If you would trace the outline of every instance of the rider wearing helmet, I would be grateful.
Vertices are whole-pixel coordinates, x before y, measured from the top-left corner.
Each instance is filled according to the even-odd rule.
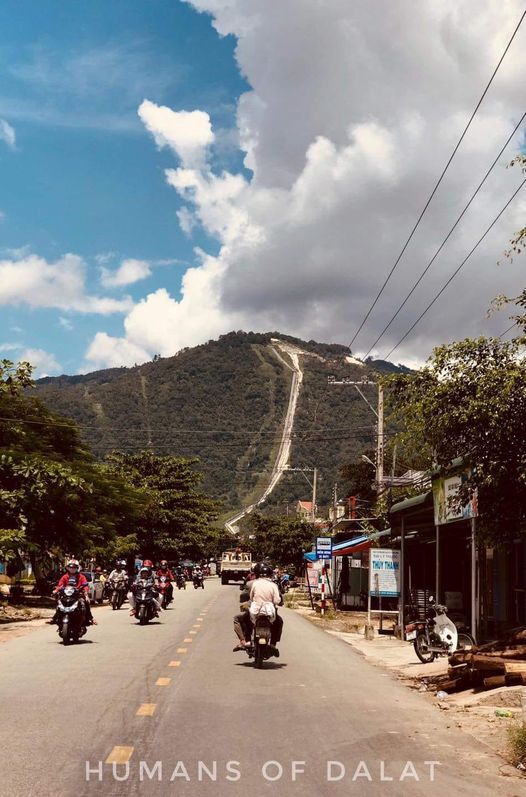
[[[134,583],[131,587],[128,598],[131,608],[130,613],[131,617],[135,615],[135,590],[139,584],[152,588],[152,596],[157,608],[157,616],[162,609],[161,602],[159,599],[159,594],[156,588],[156,579],[153,570],[153,564],[150,560],[146,559],[140,568]]]
[[[96,625],[97,621],[93,617],[91,611],[88,594],[89,586],[87,579],[80,571],[80,565],[77,559],[69,559],[66,564],[66,572],[59,580],[52,594],[56,595],[64,588],[68,586],[73,586],[79,590],[84,606],[86,625]],[[54,615],[48,624],[53,624],[57,622],[58,616],[58,610],[56,610]]]
[[[283,621],[277,612],[277,607],[283,604],[282,598],[276,585],[272,580],[273,572],[272,567],[264,562],[255,565],[254,569],[255,579],[248,582],[250,607],[260,607],[267,603],[272,603],[276,608],[276,616],[271,628],[271,644],[275,656],[279,658],[279,652],[277,645],[281,638],[283,625]],[[250,638],[246,637],[242,640],[235,625],[236,632],[240,638],[240,644],[233,650],[242,650],[250,644]]]
[[[167,560],[163,559],[160,564],[160,566],[156,572],[156,576],[158,580],[162,577],[168,578],[167,597],[169,603],[173,600],[173,586],[172,582],[176,580],[171,570],[168,566]]]
[[[127,585],[128,579],[128,575],[125,569],[126,563],[125,561],[117,560],[114,569],[110,572],[108,580],[111,584],[116,584],[121,582]]]

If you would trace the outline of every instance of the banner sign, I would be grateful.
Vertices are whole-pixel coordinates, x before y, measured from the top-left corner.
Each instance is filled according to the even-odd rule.
[[[396,597],[400,595],[400,551],[389,549],[370,548],[369,587],[370,595],[374,597]]]
[[[441,525],[477,517],[478,513],[478,504],[476,491],[469,502],[463,506],[459,506],[454,499],[458,496],[461,486],[470,479],[471,469],[465,469],[464,471],[448,477],[439,477],[433,480],[434,521],[436,525]]]
[[[316,537],[316,555],[318,559],[332,559],[332,538],[328,537]]]

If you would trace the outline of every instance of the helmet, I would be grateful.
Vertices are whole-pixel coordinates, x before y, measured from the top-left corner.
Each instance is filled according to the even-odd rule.
[[[75,568],[80,571],[80,565],[77,559],[71,559],[67,561],[66,565],[66,569],[71,569]]]
[[[123,567],[126,567],[126,562],[125,560],[121,560],[119,564]]]
[[[150,572],[148,568],[144,566],[140,568],[139,573],[139,577],[141,578],[145,578],[143,577],[149,578],[150,576]]]
[[[272,567],[264,562],[255,564],[254,571],[257,577],[271,577],[272,573]]]
[[[122,567],[123,566],[123,562],[119,560],[117,560],[115,566],[117,569]]]
[[[153,566],[153,564],[151,560],[147,559],[148,560],[144,560],[143,564],[143,568],[152,568]]]
[[[102,568],[99,566],[98,565],[95,569],[95,572],[100,573],[102,572]]]
[[[168,561],[163,559],[160,564],[161,568],[167,568],[168,566]]]

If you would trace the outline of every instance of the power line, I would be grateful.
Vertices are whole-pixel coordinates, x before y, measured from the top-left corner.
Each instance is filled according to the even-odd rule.
[[[511,331],[517,326],[517,322],[515,322],[503,332],[500,335],[496,336],[500,339],[502,339],[505,335]]]
[[[406,250],[424,215],[439,187],[472,122],[490,87],[517,33],[523,20],[526,15],[526,11],[524,11],[515,29],[476,106],[455,147],[416,222],[402,249],[375,298],[372,304],[354,335],[349,345],[350,349],[380,298]]]
[[[453,280],[458,274],[464,265],[482,242],[499,219],[503,214],[526,182],[526,178],[519,186],[514,193],[471,250],[428,305],[408,330],[393,348],[389,352],[384,359],[388,359],[413,330],[439,298]]]
[[[387,324],[366,353],[363,359],[365,360],[369,355],[397,317],[431,267],[435,260],[442,250],[479,192],[504,151],[514,136],[526,116],[525,112],[506,141],[469,200],[435,253],[420,276],[416,281],[405,298]]]

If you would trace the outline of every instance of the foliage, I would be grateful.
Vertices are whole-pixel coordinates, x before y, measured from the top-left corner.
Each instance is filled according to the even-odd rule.
[[[279,566],[286,567],[294,566],[298,570],[302,568],[303,552],[310,549],[316,533],[312,525],[298,518],[282,517],[268,517],[258,513],[254,513],[248,516],[244,530],[243,542],[252,553],[253,559],[259,561],[266,559]]]
[[[472,477],[466,482],[459,500],[465,503],[474,489],[478,489],[481,531],[496,543],[512,538],[518,534],[526,518],[526,362],[518,356],[521,341],[502,342],[497,339],[480,338],[475,340],[470,339],[437,347],[424,369],[412,375],[396,375],[390,378],[392,415],[394,421],[406,425],[398,439],[407,452],[419,452],[420,461],[424,449],[428,454],[430,463],[446,468],[457,457],[474,466]]]
[[[521,764],[526,767],[526,723],[518,721],[512,724],[508,729],[508,742],[513,762],[517,766]]]
[[[199,460],[167,456],[158,458],[150,450],[135,454],[125,454],[114,452],[108,456],[108,462],[114,472],[136,490],[140,490],[144,499],[144,504],[135,525],[133,536],[118,541],[117,546],[125,547],[130,550],[136,542],[136,548],[143,556],[155,559],[166,557],[182,559],[186,558],[197,559],[216,552],[219,532],[211,524],[217,518],[218,504],[199,490],[201,475],[193,469]]]
[[[504,254],[511,259],[516,254],[520,254],[526,243],[526,225],[516,232],[510,243],[510,249]],[[518,154],[511,162],[509,166],[520,165],[522,173],[526,173],[526,156],[522,154]],[[524,291],[522,295],[526,299],[526,291]]]

